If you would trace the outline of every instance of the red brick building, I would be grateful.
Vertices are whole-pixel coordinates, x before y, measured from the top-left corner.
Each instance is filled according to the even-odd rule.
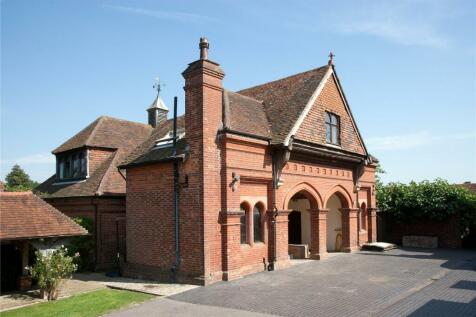
[[[56,157],[56,173],[40,185],[36,189],[46,201],[68,216],[73,217],[86,217],[93,221],[93,233],[96,244],[96,249],[92,251],[96,269],[109,269],[115,265],[117,257],[117,252],[125,253],[125,195],[126,187],[125,176],[117,169],[117,165],[136,147],[148,137],[153,129],[151,125],[101,116],[52,152]]]
[[[367,241],[376,241],[374,178],[376,160],[367,151],[346,99],[331,58],[326,66],[236,92],[223,89],[224,72],[219,64],[208,59],[208,41],[200,39],[200,59],[189,64],[182,74],[185,80],[185,115],[178,119],[177,146],[175,151],[170,140],[173,122],[161,120],[148,139],[133,151],[119,167],[127,174],[126,204],[127,274],[133,276],[170,278],[202,284],[237,278],[253,272],[286,267],[291,257],[325,258],[328,252],[351,252]]]

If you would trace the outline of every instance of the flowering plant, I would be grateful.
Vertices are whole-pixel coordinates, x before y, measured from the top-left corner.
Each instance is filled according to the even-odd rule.
[[[32,266],[28,268],[33,278],[37,279],[41,290],[45,292],[48,300],[55,300],[58,296],[58,289],[64,279],[71,278],[73,272],[77,271],[77,264],[74,263],[74,258],[67,255],[67,248],[62,246],[58,249],[47,252],[35,251],[36,259],[36,263]],[[76,258],[80,254],[75,254]]]

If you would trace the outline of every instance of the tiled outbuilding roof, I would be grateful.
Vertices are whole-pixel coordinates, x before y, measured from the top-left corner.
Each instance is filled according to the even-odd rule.
[[[35,191],[47,194],[47,198],[75,197],[109,195],[124,195],[126,190],[126,186],[124,178],[116,167],[135,149],[151,135],[153,128],[149,125],[105,116],[101,116],[89,125],[52,152],[56,154],[66,151],[84,147],[93,147],[106,148],[116,150],[85,180],[73,183],[57,183],[56,175],[52,176],[36,188]]]
[[[262,102],[270,127],[272,139],[273,143],[282,143],[296,122],[316,89],[325,75],[330,66],[325,66],[297,74],[271,82],[241,90],[236,93],[251,97]]]
[[[74,183],[57,183],[56,175],[52,176],[44,182],[35,188],[35,192],[38,192],[42,194],[46,194],[45,197],[50,198],[94,196],[104,194],[99,191],[100,187],[104,180],[108,177],[108,173],[119,173],[116,167],[112,164],[117,153],[113,153],[110,157],[103,162],[87,179]],[[120,185],[109,189],[109,194],[125,194],[125,180]]]
[[[151,125],[131,121],[114,118],[106,116],[101,116],[89,125],[53,151],[54,154],[86,146],[93,147],[109,148],[114,149],[121,148],[127,148],[137,146],[137,139],[142,140],[150,134],[152,130]]]
[[[86,230],[71,219],[47,203],[37,196],[30,192],[0,192],[0,240],[15,240],[54,237],[75,236],[89,234]]]

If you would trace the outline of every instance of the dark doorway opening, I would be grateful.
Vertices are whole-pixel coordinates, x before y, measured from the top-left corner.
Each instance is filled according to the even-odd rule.
[[[297,211],[293,211],[289,214],[288,218],[289,222],[288,223],[288,243],[291,244],[301,244],[302,240],[301,239],[302,236],[301,231],[301,213]]]
[[[1,264],[0,268],[1,274],[1,292],[13,291],[17,289],[17,284],[18,278],[22,273],[22,264],[21,253],[19,249],[13,244],[1,244]]]

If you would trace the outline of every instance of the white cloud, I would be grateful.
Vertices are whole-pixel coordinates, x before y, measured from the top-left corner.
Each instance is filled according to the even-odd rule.
[[[367,20],[358,21],[346,23],[339,26],[339,30],[343,33],[349,34],[356,33],[366,34],[379,37],[389,41],[408,46],[424,46],[436,48],[443,48],[448,46],[448,40],[441,35],[430,25],[424,24],[420,21],[417,23],[406,21],[402,21],[398,19],[383,19],[380,17],[374,17]]]
[[[112,9],[118,11],[157,18],[161,19],[172,20],[185,23],[195,23],[215,21],[216,19],[208,16],[191,13],[173,11],[153,10],[138,8],[127,7],[123,6],[109,5],[102,5],[102,7]]]
[[[301,31],[314,32],[320,32],[324,31],[346,35],[365,35],[375,37],[404,46],[417,46],[435,48],[448,48],[451,44],[448,32],[448,25],[467,13],[461,11],[460,7],[449,1],[401,0],[381,0],[377,1],[367,0],[362,0],[357,3],[335,2],[331,5],[322,7],[317,11],[313,10],[314,2],[308,3],[308,11],[317,13],[319,17],[306,20],[299,19],[287,20],[286,25]]]
[[[3,159],[1,160],[1,164],[20,164],[18,165],[25,164],[50,164],[55,162],[55,156],[50,153],[37,153],[39,154],[34,154],[16,158],[7,159]]]
[[[366,138],[365,142],[368,148],[372,151],[378,150],[380,151],[403,150],[413,149],[432,144],[442,143],[448,141],[453,141],[475,139],[476,137],[474,133],[436,136],[427,131],[421,131],[416,133],[391,136]]]

